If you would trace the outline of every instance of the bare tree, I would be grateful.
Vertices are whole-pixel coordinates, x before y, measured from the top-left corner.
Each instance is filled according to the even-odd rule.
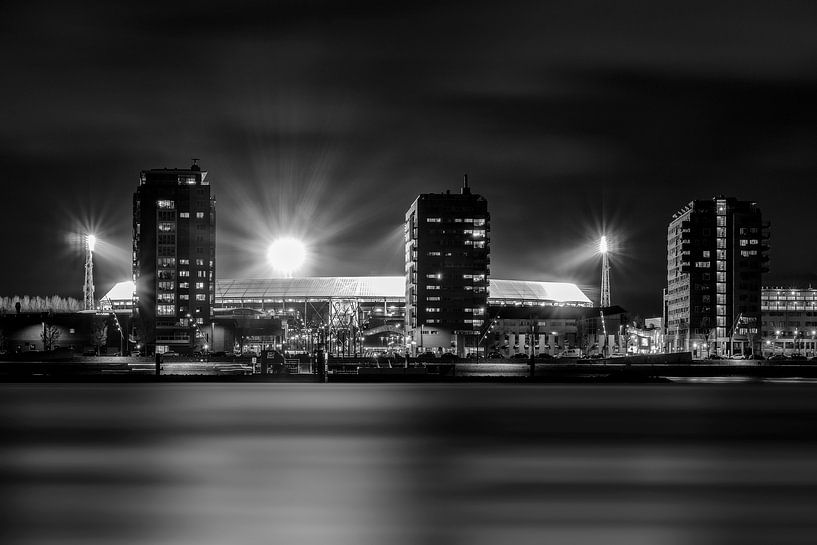
[[[49,351],[53,349],[54,345],[58,340],[61,334],[61,333],[58,327],[52,324],[45,323],[41,334],[41,338],[43,342],[44,350]]]
[[[107,337],[108,329],[107,325],[105,321],[97,321],[94,325],[93,338],[94,346],[98,356],[100,352],[100,347],[107,344]]]

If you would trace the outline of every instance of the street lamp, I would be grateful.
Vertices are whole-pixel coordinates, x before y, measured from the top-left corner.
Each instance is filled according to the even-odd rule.
[[[302,266],[306,258],[306,247],[301,241],[292,237],[285,237],[276,240],[271,244],[267,252],[267,257],[268,261],[273,268],[281,273],[287,278],[291,278],[294,272]]]

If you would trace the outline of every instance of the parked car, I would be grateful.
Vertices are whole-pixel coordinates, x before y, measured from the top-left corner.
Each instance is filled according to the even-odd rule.
[[[499,352],[494,351],[489,353],[488,352],[487,358],[490,359],[504,359],[504,356]]]
[[[530,355],[522,353],[518,353],[511,356],[511,359],[518,360],[528,360]]]

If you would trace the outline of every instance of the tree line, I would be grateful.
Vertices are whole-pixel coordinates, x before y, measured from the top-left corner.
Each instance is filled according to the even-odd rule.
[[[19,312],[74,312],[84,310],[84,303],[76,298],[53,295],[48,297],[30,296],[26,295],[24,296],[0,297],[0,314],[11,313],[17,312],[17,303],[20,304]]]

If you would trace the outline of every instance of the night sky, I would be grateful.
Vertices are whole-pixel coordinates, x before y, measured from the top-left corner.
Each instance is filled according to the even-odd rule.
[[[814,2],[531,2],[229,2],[220,3],[80,3],[4,2],[0,10],[0,158],[2,258],[0,293],[81,297],[83,258],[77,235],[92,228],[101,240],[96,262],[97,296],[130,275],[132,195],[141,169],[189,166],[191,157],[199,157],[217,198],[217,277],[268,277],[263,250],[274,236],[295,234],[310,243],[310,259],[303,275],[403,274],[402,225],[404,213],[418,193],[457,190],[466,171],[474,191],[487,196],[492,217],[492,274],[495,278],[574,281],[597,297],[600,259],[592,250],[603,230],[612,241],[612,301],[636,313],[659,315],[666,270],[666,226],[673,213],[690,200],[722,194],[758,201],[772,228],[770,285],[814,281],[817,264],[814,214],[817,192],[817,6]]]

